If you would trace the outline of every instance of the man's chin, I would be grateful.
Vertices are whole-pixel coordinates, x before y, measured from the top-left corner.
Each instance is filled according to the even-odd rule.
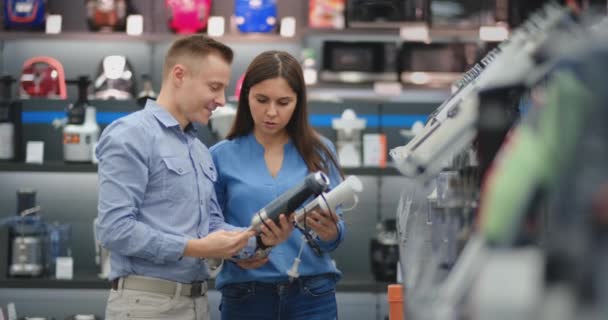
[[[194,122],[202,125],[206,125],[209,123],[210,115],[211,117],[210,113],[206,112],[205,112],[194,115],[190,120],[192,122]]]

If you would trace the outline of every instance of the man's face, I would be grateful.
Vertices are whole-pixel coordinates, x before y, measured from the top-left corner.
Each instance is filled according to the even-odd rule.
[[[182,85],[178,91],[178,99],[180,102],[178,105],[179,112],[190,122],[194,122],[206,125],[212,113],[216,108],[225,104],[225,91],[228,85],[230,78],[230,64],[216,54],[211,54],[201,60],[201,58],[192,63],[192,67],[185,74]]]

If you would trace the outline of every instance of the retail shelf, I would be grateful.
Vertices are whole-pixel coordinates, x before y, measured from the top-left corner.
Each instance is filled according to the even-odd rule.
[[[302,28],[292,37],[283,37],[275,33],[270,34],[260,33],[244,34],[236,32],[227,33],[216,39],[226,42],[264,43],[283,42],[298,42],[307,37],[317,37],[349,40],[349,38],[369,40],[374,38],[389,39],[400,42],[405,41],[400,35],[400,27],[396,26],[389,27],[332,29],[310,28]],[[95,41],[122,41],[169,42],[180,36],[175,34],[166,32],[160,33],[145,33],[141,35],[132,36],[122,32],[100,32],[78,31],[68,31],[57,34],[48,34],[43,32],[27,31],[0,31],[0,41],[29,40],[42,40]],[[430,28],[429,33],[429,41],[479,41],[479,29],[446,29]]]
[[[84,173],[88,172],[95,173],[97,172],[97,165],[90,163],[68,163],[61,161],[47,161],[42,164],[21,163],[11,162],[0,162],[0,172],[77,172]],[[359,168],[344,168],[344,173],[347,175],[359,175],[363,176],[368,175],[396,176],[401,174],[394,168],[390,167],[383,168],[377,167],[361,167]]]
[[[29,278],[25,277],[15,278],[0,278],[0,288],[46,289],[110,289],[110,281],[99,278],[96,274],[90,272],[86,273],[76,274],[72,280],[62,280],[40,277]],[[369,280],[354,280],[346,277],[337,283],[337,291],[342,292],[366,292],[381,293],[386,292],[388,283]],[[214,280],[210,280],[208,287],[213,291],[215,287]]]
[[[0,41],[18,41],[41,40],[78,41],[98,41],[121,42],[141,41],[154,43],[159,42],[171,42],[180,35],[169,33],[145,33],[141,35],[132,36],[122,32],[65,32],[58,34],[48,34],[41,32],[25,32],[21,31],[9,32],[0,32]],[[227,34],[216,39],[225,42],[263,43],[286,42],[296,42],[300,41],[300,36],[288,37],[283,37],[277,34]]]
[[[401,90],[399,94],[389,95],[379,93],[374,89],[373,85],[365,84],[348,84],[326,83],[320,83],[313,86],[309,86],[307,95],[309,100],[317,102],[321,101],[341,103],[348,100],[359,101],[364,101],[382,103],[392,102],[399,103],[433,103],[439,105],[450,96],[450,92],[449,88],[434,88],[424,87],[414,88],[401,85]]]
[[[97,172],[97,166],[91,163],[68,163],[61,161],[47,161],[42,164],[21,163],[13,162],[0,162],[0,172],[4,171],[27,172]]]
[[[38,289],[42,288],[49,289],[110,289],[110,282],[100,278],[92,272],[84,273],[75,273],[73,280],[63,280],[41,277],[29,277],[7,278],[0,278],[0,288],[34,288]]]
[[[395,168],[391,167],[361,167],[359,168],[344,168],[343,170],[346,176],[347,175],[372,176],[397,176],[401,175],[399,171]]]
[[[415,25],[401,24],[391,24],[389,25],[378,25],[377,27],[355,28],[336,29],[306,28],[302,31],[303,36],[308,37],[316,37],[334,39],[338,40],[343,39],[348,40],[349,38],[353,40],[373,41],[377,37],[383,40],[390,39],[399,42],[408,42],[406,41],[419,42],[423,41],[407,40],[401,37],[401,28],[405,28]],[[428,28],[428,40],[431,42],[475,42],[479,41],[479,29],[468,29]]]

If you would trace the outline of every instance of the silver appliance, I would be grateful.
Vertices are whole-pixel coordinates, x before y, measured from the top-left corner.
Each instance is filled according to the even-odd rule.
[[[45,229],[44,224],[40,216],[36,215],[40,208],[36,203],[36,191],[29,189],[20,189],[17,193],[17,200],[18,216],[14,220],[11,227],[11,242],[11,260],[9,268],[9,276],[29,276],[33,277],[40,276],[45,272],[43,250],[45,235]]]
[[[13,239],[12,252],[12,263],[9,270],[9,274],[12,276],[40,276],[43,272],[42,241],[40,237],[34,236],[18,236]]]

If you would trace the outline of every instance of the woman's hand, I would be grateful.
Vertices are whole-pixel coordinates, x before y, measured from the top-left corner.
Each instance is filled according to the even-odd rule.
[[[260,267],[268,262],[268,257],[259,258],[255,257],[250,258],[238,260],[236,263],[240,268],[245,269],[255,269]]]
[[[340,219],[334,212],[327,212],[314,210],[306,213],[306,222],[307,226],[311,229],[318,235],[320,239],[324,241],[329,242],[336,240],[338,236],[338,228],[337,224]]]
[[[294,228],[293,223],[286,218],[284,214],[279,215],[279,225],[275,224],[271,219],[266,220],[261,229],[260,237],[262,241],[265,246],[270,247],[275,246],[287,240]]]

